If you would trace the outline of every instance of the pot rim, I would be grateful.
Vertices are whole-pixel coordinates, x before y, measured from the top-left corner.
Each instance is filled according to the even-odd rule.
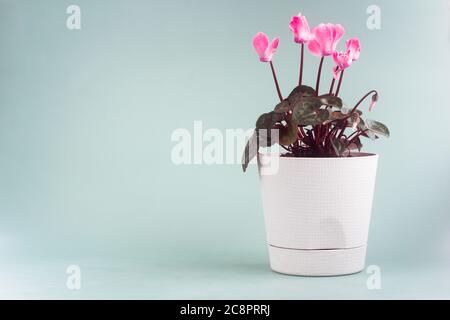
[[[358,159],[366,159],[379,158],[379,155],[375,153],[361,152],[353,152],[350,154],[355,156],[349,157],[281,157],[280,154],[269,153],[265,154],[265,153],[258,152],[258,156],[268,157],[273,158],[271,157],[276,157],[285,160],[302,161],[306,160],[309,161],[320,160],[331,161],[335,160],[342,161],[350,161]]]

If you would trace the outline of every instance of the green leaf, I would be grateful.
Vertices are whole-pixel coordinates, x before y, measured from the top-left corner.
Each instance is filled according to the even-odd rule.
[[[347,127],[350,127],[357,128],[358,125],[361,120],[359,113],[355,112],[351,114],[351,115],[347,120]]]
[[[343,103],[341,99],[338,97],[333,96],[329,95],[323,95],[318,97],[323,106],[324,105],[335,107],[339,109],[343,107]]]
[[[248,167],[249,163],[256,155],[258,151],[258,145],[257,140],[258,140],[256,132],[256,130],[251,137],[248,140],[246,144],[242,158],[242,164],[243,172],[245,172]]]
[[[300,99],[306,97],[315,97],[316,93],[314,89],[308,86],[302,85],[295,88],[293,90],[289,95],[287,99],[292,104],[299,100]]]
[[[344,107],[340,108],[340,111],[344,114],[348,115],[352,109],[346,108],[348,107],[342,106]],[[364,113],[360,110],[358,109],[357,108],[354,112],[360,115],[360,116]]]
[[[313,106],[309,106],[307,107],[300,107],[294,108],[292,116],[292,119],[301,125],[306,125],[303,123],[305,119],[309,118],[313,118],[316,116],[316,112],[318,109]]]
[[[328,121],[330,117],[330,111],[325,109],[319,109],[317,113],[317,117],[320,121],[322,123]]]
[[[279,144],[284,146],[288,146],[298,140],[298,123],[293,120],[288,120],[287,122],[287,126],[285,127],[280,128],[279,135]]]
[[[297,101],[293,106],[293,116],[294,120],[299,119],[312,114],[316,111],[320,109],[321,105],[320,101],[318,98],[314,97],[306,97]]]
[[[290,104],[287,100],[283,100],[283,101],[276,105],[274,111],[276,113],[284,113],[290,110]]]
[[[375,134],[371,131],[369,129],[366,125],[365,121],[360,117],[359,124],[358,122],[357,128],[360,130],[365,132],[362,136],[366,137],[372,140],[374,140],[378,139],[377,135]]]
[[[347,115],[343,113],[340,111],[335,111],[330,113],[330,120],[340,120],[346,117]]]
[[[283,114],[272,111],[273,112],[266,113],[261,115],[258,119],[256,123],[256,129],[271,129],[275,123],[279,122],[283,120]]]
[[[314,97],[316,94],[315,90],[311,87],[304,85],[299,86],[295,87],[289,95],[288,97],[290,97],[294,95],[300,94],[304,97]]]
[[[256,130],[257,136],[258,147],[269,147],[273,145],[279,141],[279,128],[272,128],[270,129],[260,129]],[[272,137],[272,133],[276,130],[278,134],[274,137]]]
[[[345,152],[346,148],[344,142],[338,139],[334,139],[330,141],[332,142],[331,143],[333,148],[338,156],[340,156]]]
[[[273,145],[279,141],[272,138],[272,134],[273,130],[279,130],[277,129],[258,129],[260,130],[255,130],[251,137],[247,141],[242,158],[242,166],[244,173],[247,168],[249,163],[257,154],[260,147],[269,147]]]
[[[314,105],[310,105],[305,108],[300,108],[294,109],[293,118],[299,125],[306,126],[310,125],[312,126],[324,123],[330,118],[330,112],[325,109],[319,109]]]
[[[366,125],[369,130],[374,133],[378,135],[383,135],[381,136],[389,137],[390,135],[389,128],[388,130],[387,126],[377,121],[368,119],[365,122]]]
[[[352,150],[356,150],[361,151],[361,150],[363,146],[359,138],[359,137],[355,139],[349,144],[348,148],[352,151]]]

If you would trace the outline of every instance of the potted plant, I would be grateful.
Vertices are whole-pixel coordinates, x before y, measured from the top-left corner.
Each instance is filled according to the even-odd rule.
[[[277,272],[295,275],[326,276],[356,273],[364,269],[367,242],[377,165],[378,155],[361,152],[363,138],[376,139],[389,136],[389,129],[380,122],[364,118],[360,106],[370,97],[369,112],[378,100],[378,91],[370,91],[351,107],[344,106],[339,95],[346,69],[359,59],[361,49],[358,38],[347,39],[345,51],[339,52],[336,47],[344,34],[344,28],[338,24],[321,24],[310,30],[307,19],[300,14],[293,17],[289,25],[294,37],[294,41],[300,45],[300,68],[298,84],[286,98],[282,95],[272,60],[279,44],[278,37],[270,42],[267,36],[260,32],[253,38],[253,45],[261,62],[269,63],[272,72],[279,101],[272,111],[262,114],[256,122],[256,129],[246,144],[242,165],[245,173],[250,161],[256,157],[258,162],[264,215],[271,268]],[[315,88],[303,84],[303,59],[305,47],[314,55],[320,58]],[[325,57],[331,57],[336,64],[330,74],[331,84],[327,91],[320,88],[323,65]],[[280,154],[266,154],[258,152],[276,143],[284,149]]]

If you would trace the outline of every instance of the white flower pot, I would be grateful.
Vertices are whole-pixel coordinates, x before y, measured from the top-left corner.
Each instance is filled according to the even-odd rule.
[[[364,269],[368,233],[376,175],[378,154],[356,153],[351,157],[345,158],[294,158],[259,154],[260,179],[265,222],[271,269],[277,272],[292,275],[315,276],[329,276],[355,273]],[[272,170],[264,170],[272,166]]]

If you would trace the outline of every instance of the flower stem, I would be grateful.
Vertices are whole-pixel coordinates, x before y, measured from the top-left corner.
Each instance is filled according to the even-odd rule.
[[[320,61],[318,73],[317,77],[316,86],[316,96],[320,95],[319,94],[320,79],[321,77],[322,68],[324,60],[324,57],[322,57]]]
[[[341,86],[344,74],[344,70],[342,70],[340,76],[336,92],[335,96],[339,96],[338,95],[340,91]]]
[[[348,140],[347,147],[352,143],[360,136],[364,134],[370,130],[366,129],[362,131],[360,131],[351,139],[346,139]]]
[[[335,83],[335,79],[333,76],[333,79],[331,83],[330,88],[329,95],[332,95],[333,93]]]
[[[348,136],[347,140],[351,140],[355,135],[359,133],[359,130],[358,130],[354,132]]]
[[[276,88],[280,101],[283,101],[283,99],[280,88],[278,82],[277,78],[272,61],[270,61],[270,65],[271,69],[275,84]]]
[[[369,95],[373,94],[377,94],[377,91],[375,90],[373,90],[369,92],[364,96],[363,96],[350,112],[348,117],[352,116],[351,115],[359,106]]]
[[[299,82],[299,86],[301,86],[302,85],[303,75],[304,56],[304,45],[302,42],[301,46],[301,50],[300,67]]]

